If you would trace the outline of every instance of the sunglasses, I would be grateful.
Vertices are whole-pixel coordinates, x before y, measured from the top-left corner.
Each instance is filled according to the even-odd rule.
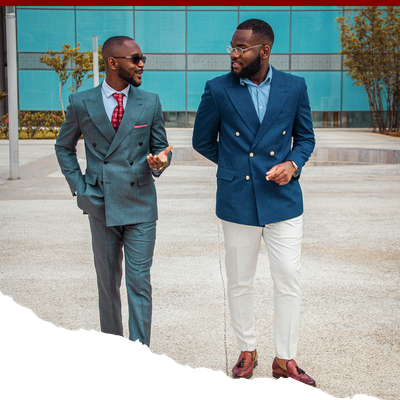
[[[146,56],[142,55],[143,56],[139,56],[138,54],[134,54],[130,56],[126,56],[114,57],[112,58],[123,58],[132,59],[132,62],[137,65],[141,61],[142,61],[144,65],[146,61]]]

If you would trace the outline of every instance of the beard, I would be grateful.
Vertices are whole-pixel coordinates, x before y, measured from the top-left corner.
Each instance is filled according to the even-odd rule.
[[[231,74],[236,77],[239,78],[246,79],[244,78],[249,78],[253,76],[259,72],[261,68],[261,60],[260,53],[257,58],[256,58],[249,64],[245,67],[243,67],[241,71],[238,72],[234,71],[232,67],[231,68]]]
[[[139,82],[135,81],[133,76],[129,75],[129,74],[126,70],[121,67],[120,67],[118,71],[118,77],[122,79],[128,83],[135,87],[139,87],[141,84],[141,82]]]

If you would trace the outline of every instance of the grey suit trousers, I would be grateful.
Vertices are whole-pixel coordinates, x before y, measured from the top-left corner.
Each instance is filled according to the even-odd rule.
[[[139,340],[142,344],[149,346],[151,329],[152,305],[152,290],[150,280],[150,268],[152,264],[156,234],[156,221],[129,225],[107,227],[105,221],[89,215],[90,226],[92,235],[92,243],[97,280],[99,299],[100,323],[102,332],[123,336],[120,289],[123,274],[122,265],[123,255],[125,259],[125,276],[128,298],[129,320],[129,339],[133,341]]]

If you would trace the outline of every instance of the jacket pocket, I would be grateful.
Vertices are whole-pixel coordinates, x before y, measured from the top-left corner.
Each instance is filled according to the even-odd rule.
[[[132,128],[130,132],[128,133],[131,135],[136,135],[143,134],[149,132],[150,129],[148,125],[144,125],[137,128]]]
[[[216,177],[227,181],[231,181],[233,180],[235,175],[235,171],[229,170],[218,166],[217,173]]]
[[[97,176],[97,174],[90,173],[86,173],[84,176],[85,182],[93,186],[96,184]]]

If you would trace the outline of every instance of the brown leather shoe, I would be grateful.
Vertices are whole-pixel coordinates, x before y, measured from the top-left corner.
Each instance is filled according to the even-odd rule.
[[[257,349],[252,352],[246,351],[240,353],[238,361],[232,369],[232,373],[234,378],[247,378],[245,379],[251,378],[253,374],[253,370],[258,364],[258,358]]]
[[[273,377],[278,378],[282,377],[287,378],[289,377],[311,386],[316,387],[316,382],[301,369],[293,359],[286,362],[286,370],[282,369],[278,364],[274,358],[272,366],[273,373]]]

